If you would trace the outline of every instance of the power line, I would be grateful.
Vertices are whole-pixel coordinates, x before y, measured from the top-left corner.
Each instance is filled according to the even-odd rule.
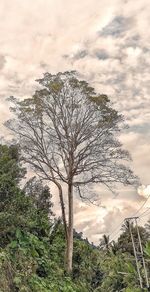
[[[109,236],[113,236],[111,235],[115,233],[115,231],[116,231],[122,227],[122,224],[124,220],[122,220],[116,227],[109,235]]]
[[[108,244],[109,245],[112,241],[116,239],[119,233],[123,223],[125,219],[125,217],[113,230],[109,235],[110,238],[112,235],[113,235],[117,232],[117,233],[111,240]],[[139,208],[132,216],[133,217],[135,217],[143,208],[146,204],[149,198],[150,198],[150,194]],[[141,216],[142,214],[143,215],[147,212],[145,211],[140,215],[139,216],[139,218],[143,218],[145,216]],[[102,247],[107,246],[105,245],[107,244],[100,246]],[[118,232],[116,231],[118,230]]]
[[[116,232],[114,233],[116,235],[112,237],[110,242],[106,243],[100,246],[100,248],[106,247],[106,246],[109,246],[118,236],[121,228],[121,226],[119,225],[120,229],[117,231],[117,233]],[[110,235],[108,235],[110,237]],[[112,235],[112,232],[111,235]],[[117,229],[116,229],[117,230]],[[115,233],[116,233],[116,234]]]
[[[140,212],[147,202],[150,197],[150,194],[143,203],[139,209],[135,212],[133,216],[135,216]]]
[[[120,230],[119,230],[115,236],[111,239],[110,243],[112,243],[117,237],[118,239],[118,237]],[[120,227],[120,229],[121,229],[121,228]]]
[[[143,214],[147,213],[150,209],[150,207],[147,207],[145,211],[139,215],[139,217],[143,216]]]
[[[139,218],[142,218],[149,215],[150,213],[150,207],[149,210],[147,210],[140,215]]]
[[[149,195],[140,207],[132,216],[133,217],[137,215],[142,209],[145,205],[150,197],[150,195]],[[116,228],[108,235],[110,236],[115,233],[116,229],[117,231],[120,226],[121,228],[121,226],[124,221],[124,219],[119,223],[120,224],[116,226]],[[141,216],[143,214],[142,212]],[[140,218],[140,215],[139,216]]]
[[[108,234],[109,238],[113,235],[115,235],[108,244],[105,244],[100,246],[101,248],[106,247],[106,246],[111,244],[113,241],[114,240],[117,238],[119,233],[122,226],[123,220],[122,220],[110,234]]]

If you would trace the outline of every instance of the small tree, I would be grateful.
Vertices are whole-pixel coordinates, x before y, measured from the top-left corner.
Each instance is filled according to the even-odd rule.
[[[48,186],[46,185],[43,186],[41,180],[39,180],[34,176],[25,184],[24,189],[23,189],[26,195],[32,198],[35,206],[41,211],[49,215],[50,216],[54,215],[52,211],[53,204],[52,203],[51,198],[52,200],[52,195]]]
[[[121,252],[127,252],[134,256],[134,253],[132,241],[130,232],[130,228],[132,229],[132,233],[135,241],[138,242],[138,235],[136,226],[133,225],[135,224],[128,222],[130,221],[126,221],[126,224],[124,224],[122,229],[123,231],[120,235],[118,239],[117,245],[119,250],[121,250]],[[148,239],[148,235],[147,231],[144,227],[140,226],[138,226],[141,239],[142,245],[143,246],[145,246]],[[139,246],[136,248],[138,249],[141,247]]]
[[[84,186],[88,185],[88,189],[92,184],[102,184],[113,190],[115,183],[121,183],[126,185],[135,183],[136,179],[130,169],[121,162],[124,160],[129,160],[129,155],[127,151],[122,150],[122,145],[116,138],[121,128],[120,124],[123,120],[122,116],[114,109],[110,106],[108,96],[101,94],[96,94],[94,90],[87,82],[77,79],[75,72],[66,72],[54,75],[46,73],[43,78],[38,81],[42,88],[36,91],[32,97],[21,101],[11,98],[14,103],[13,111],[16,115],[16,119],[7,122],[7,127],[15,132],[19,140],[25,162],[29,163],[34,169],[37,174],[43,179],[53,183],[57,186],[60,202],[67,246],[66,251],[66,256],[67,270],[69,273],[72,269],[73,241],[73,206],[74,190],[78,190],[80,197],[85,198],[82,192]],[[67,193],[68,201],[68,220],[67,220],[64,197]],[[65,184],[68,187],[66,192]]]
[[[12,201],[15,194],[18,190],[18,185],[20,181],[24,176],[26,172],[25,168],[22,167],[20,160],[19,149],[17,145],[11,145],[9,146],[0,144],[0,212],[4,212],[6,207],[6,211],[7,209],[7,204]]]

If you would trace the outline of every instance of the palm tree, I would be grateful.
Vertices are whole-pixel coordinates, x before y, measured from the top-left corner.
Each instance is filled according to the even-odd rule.
[[[104,234],[102,238],[100,240],[99,248],[107,251],[109,250],[110,240],[110,239],[109,235]]]

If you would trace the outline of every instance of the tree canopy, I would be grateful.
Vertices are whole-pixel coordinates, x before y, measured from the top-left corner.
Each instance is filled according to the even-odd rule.
[[[122,127],[123,118],[111,105],[107,96],[103,94],[97,94],[94,89],[85,81],[78,79],[75,72],[65,72],[54,75],[48,73],[44,74],[43,78],[38,80],[41,88],[35,92],[31,98],[27,98],[21,101],[11,97],[14,104],[12,108],[16,118],[6,123],[7,127],[15,132],[21,148],[23,159],[34,168],[35,173],[42,179],[55,184],[58,190],[67,245],[66,260],[68,272],[72,270],[73,242],[73,228],[74,224],[73,215],[74,192],[78,192],[81,198],[88,197],[83,192],[85,186],[88,186],[88,194],[95,183],[106,186],[109,190],[113,191],[117,183],[125,185],[132,185],[137,183],[137,179],[129,167],[124,162],[130,159],[129,153],[123,149],[118,137],[118,135]],[[68,221],[67,218],[64,195],[67,194]]]

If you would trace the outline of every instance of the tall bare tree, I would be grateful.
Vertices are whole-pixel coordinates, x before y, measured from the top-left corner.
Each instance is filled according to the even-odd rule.
[[[117,140],[117,136],[121,128],[122,116],[114,109],[110,105],[108,97],[102,94],[96,94],[93,88],[86,82],[78,79],[75,72],[67,72],[54,75],[46,73],[42,79],[38,80],[41,87],[33,96],[22,101],[12,98],[10,99],[15,103],[12,109],[16,116],[16,119],[7,122],[7,127],[15,132],[19,140],[25,162],[29,163],[41,178],[55,184],[58,190],[66,239],[66,256],[67,270],[69,273],[72,269],[73,241],[73,210],[74,190],[78,190],[80,196],[84,197],[82,190],[85,185],[89,187],[94,184],[103,184],[112,190],[117,182],[126,185],[136,183],[136,178],[130,169],[121,162],[124,160],[129,160],[129,152],[122,150],[122,144]],[[68,212],[66,212],[64,196],[67,194],[68,200]]]

